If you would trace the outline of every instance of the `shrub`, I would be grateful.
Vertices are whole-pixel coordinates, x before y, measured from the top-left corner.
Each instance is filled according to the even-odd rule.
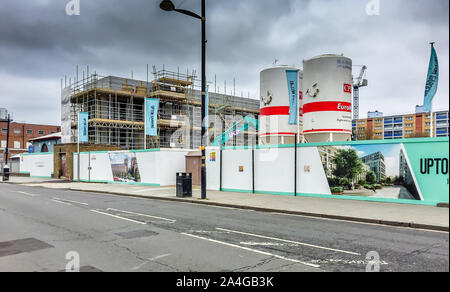
[[[338,194],[342,193],[340,187],[333,187],[332,186],[331,191],[333,194]]]

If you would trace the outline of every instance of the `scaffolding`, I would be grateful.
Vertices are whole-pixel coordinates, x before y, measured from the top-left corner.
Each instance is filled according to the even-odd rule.
[[[201,144],[201,91],[199,87],[200,82],[197,78],[195,72],[189,73],[172,72],[164,69],[159,71],[154,67],[154,80],[149,82],[112,76],[101,76],[93,74],[62,88],[62,129],[63,143],[75,143],[77,138],[78,112],[89,112],[89,142],[94,144],[111,145],[117,145],[125,149],[178,148],[197,149]],[[248,115],[257,119],[259,114],[259,100],[212,92],[209,96],[209,120],[207,125],[209,136],[207,143],[213,140],[228,128]],[[145,101],[147,97],[160,99],[160,108],[158,114],[158,135],[154,137],[145,137]],[[252,129],[247,131],[240,137],[236,137],[228,142],[228,146],[254,145],[257,143],[257,131]]]

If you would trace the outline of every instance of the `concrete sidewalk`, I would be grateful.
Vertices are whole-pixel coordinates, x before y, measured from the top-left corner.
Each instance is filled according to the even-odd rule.
[[[38,187],[79,191],[148,198],[172,201],[179,201],[191,203],[249,209],[267,212],[281,213],[342,220],[397,226],[443,231],[449,231],[449,209],[430,206],[359,201],[336,199],[304,197],[298,197],[258,194],[249,194],[213,191],[208,191],[208,200],[200,200],[200,189],[194,189],[192,198],[177,198],[175,187],[156,187],[125,185],[119,184],[77,183],[46,179],[35,179],[19,177],[12,177],[10,183],[14,183]]]

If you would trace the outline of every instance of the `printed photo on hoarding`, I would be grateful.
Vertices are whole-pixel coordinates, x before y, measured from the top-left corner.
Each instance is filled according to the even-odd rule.
[[[115,182],[122,182],[126,183],[133,182],[141,182],[141,179],[139,170],[137,160],[135,153],[121,152],[110,152],[109,155],[114,181]]]
[[[334,195],[358,196],[378,198],[395,199],[420,200],[420,195],[414,180],[414,175],[410,168],[407,155],[403,149],[402,144],[388,144],[384,145],[367,145],[345,146],[322,146],[318,147],[325,173],[327,177],[331,192]]]

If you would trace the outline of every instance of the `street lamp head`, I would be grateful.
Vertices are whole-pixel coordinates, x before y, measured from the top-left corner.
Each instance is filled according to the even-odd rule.
[[[175,10],[175,6],[172,1],[168,0],[163,0],[160,5],[160,7],[162,10],[170,12],[171,11]]]

